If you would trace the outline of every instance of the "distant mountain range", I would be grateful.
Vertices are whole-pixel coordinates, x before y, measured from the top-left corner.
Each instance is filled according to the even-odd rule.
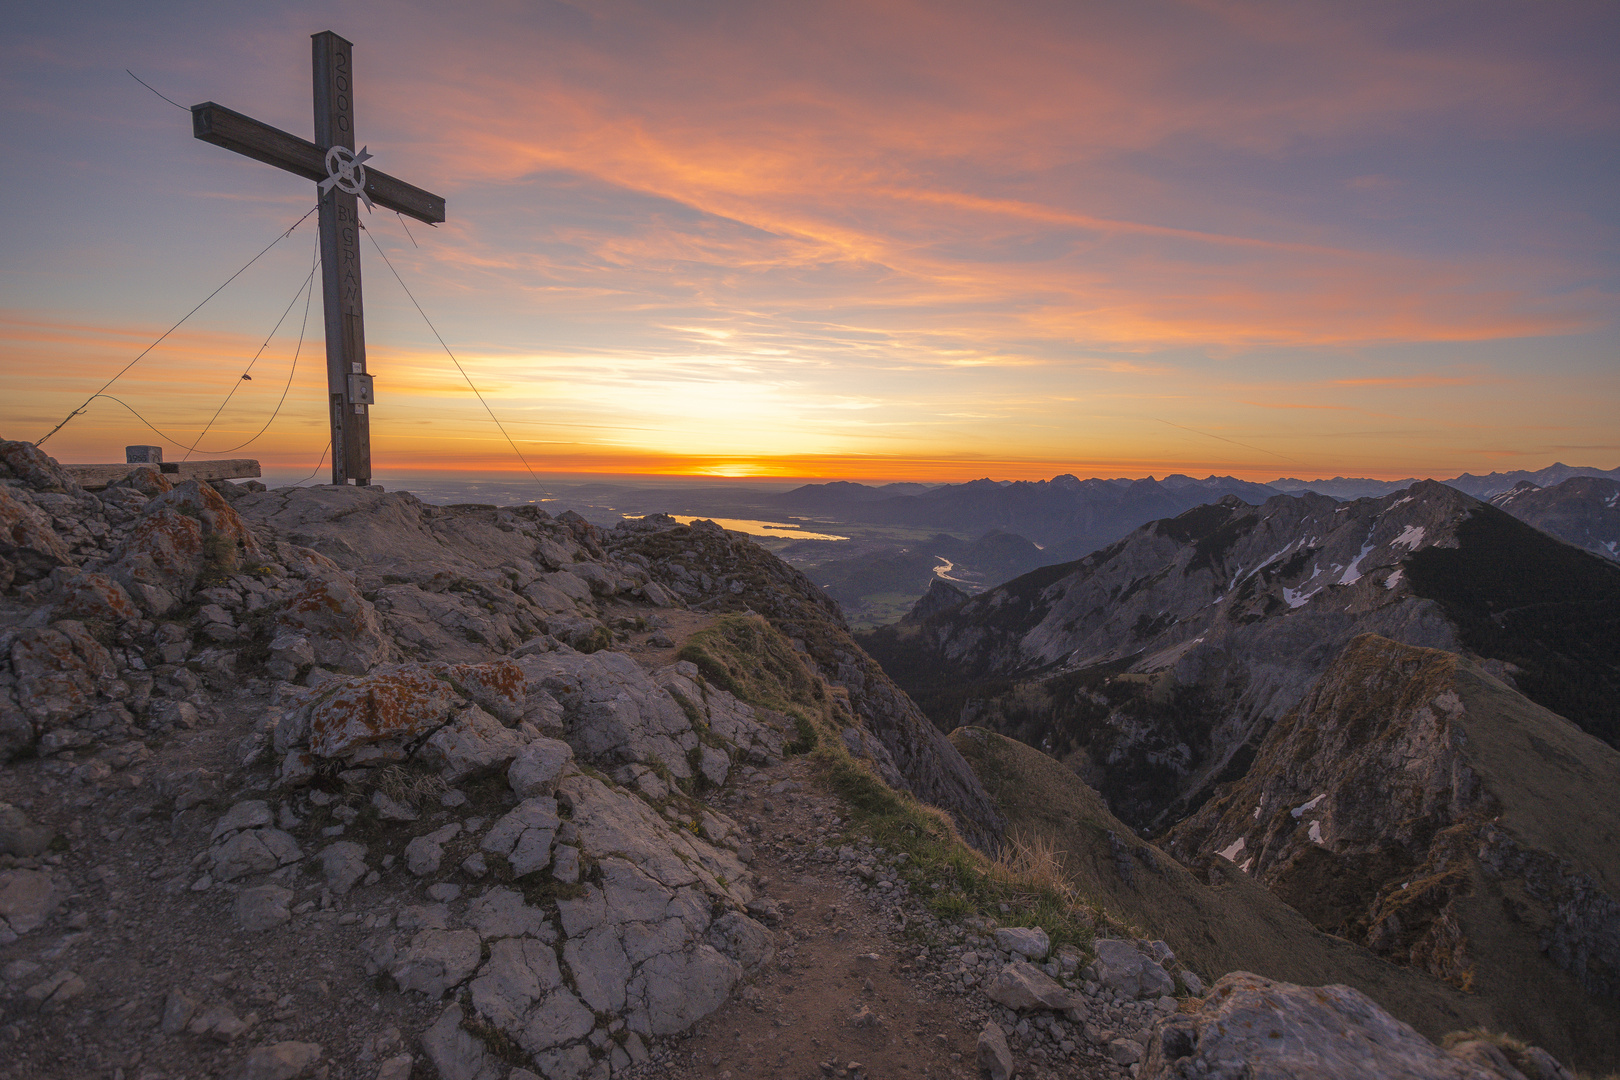
[[[1149,520],[1178,514],[1192,507],[1233,495],[1248,502],[1260,502],[1279,493],[1265,486],[1227,477],[1194,478],[1177,474],[1158,479],[1085,479],[1066,474],[1048,480],[1000,482],[987,479],[902,493],[853,483],[806,485],[775,497],[774,501],[784,512],[817,513],[852,522],[957,531],[979,536],[996,529],[1016,533],[1047,549],[1048,562],[1086,554]]]
[[[971,593],[1039,566],[1073,561],[1110,544],[1150,520],[1174,517],[1196,507],[1231,497],[1256,506],[1281,493],[1298,496],[1313,492],[1340,500],[1385,495],[1420,482],[1337,478],[1330,481],[1282,479],[1263,485],[1228,477],[1195,478],[1178,474],[1159,479],[1080,479],[1067,473],[1044,482],[980,480],[932,487],[914,484],[871,486],[845,481],[804,486],[767,498],[781,516],[811,516],[833,523],[855,523],[878,528],[939,530],[930,540],[898,539],[889,544],[862,543],[846,554],[828,556],[815,541],[781,552],[842,603],[857,626],[887,623],[927,589],[936,573]],[[1613,559],[1620,536],[1620,509],[1603,504],[1604,493],[1620,485],[1601,471],[1558,464],[1539,471],[1459,476],[1443,483],[1449,488],[1484,498],[1522,492],[1502,508],[1557,537]],[[1566,496],[1558,495],[1567,484],[1597,485]],[[943,535],[945,531],[984,539],[972,543]]]
[[[1539,487],[1555,485],[1573,477],[1597,477],[1620,481],[1620,469],[1604,470],[1588,467],[1574,467],[1556,463],[1541,470],[1533,471],[1518,470],[1504,473],[1493,472],[1482,476],[1467,473],[1441,482],[1480,499],[1487,499],[1527,482]],[[1293,493],[1308,490],[1342,499],[1350,499],[1379,496],[1408,487],[1417,482],[1416,478],[1393,481],[1383,481],[1366,478],[1335,477],[1330,480],[1321,479],[1306,481],[1293,478],[1280,478],[1265,485],[1280,492]]]

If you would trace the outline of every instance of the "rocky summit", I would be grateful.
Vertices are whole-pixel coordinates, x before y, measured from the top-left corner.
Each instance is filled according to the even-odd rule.
[[[263,489],[260,484],[179,483],[148,467],[91,494],[27,442],[0,443],[0,1078],[554,1080],[660,1077],[1124,1077],[1303,1075],[1301,1061],[1421,1077],[1566,1077],[1548,1052],[1493,1034],[1443,1046],[1432,1039],[1472,1018],[1447,967],[1430,978],[1444,1000],[1410,1026],[1356,988],[1305,989],[1264,975],[1227,974],[1223,955],[1155,935],[1105,888],[1089,895],[1019,823],[1039,770],[990,761],[964,733],[948,739],[850,635],[837,605],[800,574],[739,534],[653,515],[606,530],[534,507],[436,506],[380,488]],[[1536,913],[1598,984],[1609,977],[1599,908],[1566,901],[1583,887],[1608,888],[1583,847],[1537,833],[1512,815],[1535,799],[1511,792],[1487,758],[1435,751],[1430,785],[1452,761],[1455,827],[1498,844],[1466,865],[1524,867],[1523,890],[1557,886]],[[1320,802],[1330,857],[1354,861],[1355,804],[1337,787]],[[1185,842],[1202,852],[1237,828],[1212,805]],[[1400,857],[1428,867],[1448,840],[1403,833]],[[1183,875],[1139,843],[1119,839],[1119,858]],[[1282,1041],[1232,1039],[1232,1020],[1289,1031]],[[1368,872],[1367,922],[1377,924],[1388,880]],[[1253,776],[1268,801],[1294,797],[1265,769]],[[1562,753],[1573,736],[1545,724],[1535,736]]]

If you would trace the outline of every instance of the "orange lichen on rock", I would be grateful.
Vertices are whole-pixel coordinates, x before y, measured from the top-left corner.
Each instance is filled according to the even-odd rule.
[[[525,698],[525,677],[518,664],[504,659],[482,664],[455,664],[441,663],[401,665],[353,679],[313,707],[310,715],[309,748],[315,755],[328,758],[352,755],[362,747],[386,741],[409,742],[433,731],[473,703],[509,726],[518,720]]]
[[[88,572],[71,578],[63,586],[63,597],[56,606],[59,612],[75,619],[96,620],[113,623],[137,620],[141,617],[139,610],[121,585],[105,574]]]
[[[523,714],[526,698],[526,678],[518,663],[504,658],[489,663],[473,664],[455,664],[435,663],[427,665],[428,670],[452,682],[471,700],[508,726],[517,722]]]
[[[98,691],[114,689],[116,670],[109,652],[87,632],[83,624],[70,620],[60,620],[52,626],[26,629],[19,632],[11,646],[10,661],[17,680],[17,700],[22,709],[37,721],[51,725],[85,714],[93,707]]]
[[[349,682],[313,708],[310,719],[310,751],[326,758],[342,756],[360,747],[390,739],[412,740],[447,722],[453,711],[467,703],[450,683],[415,665],[375,673]]]
[[[350,580],[340,570],[309,577],[301,589],[289,599],[278,617],[279,626],[307,636],[318,663],[354,674],[362,674],[389,656],[390,648],[373,606],[367,602]]]

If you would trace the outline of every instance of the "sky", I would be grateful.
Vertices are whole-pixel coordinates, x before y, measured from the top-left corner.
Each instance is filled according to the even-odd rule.
[[[269,250],[44,445],[62,461],[120,461],[125,444],[161,443],[168,459],[254,456],[282,476],[313,471],[327,441],[320,300],[301,291],[314,266],[314,218],[273,242],[315,204],[313,183],[192,138],[183,107],[210,100],[310,138],[309,34],[330,29],[355,42],[356,132],[380,169],[448,198],[448,220],[436,229],[375,212],[363,248],[374,462],[379,476],[506,473],[526,467],[468,385],[471,380],[534,472],[945,481],[1083,475],[1432,476],[1566,464],[1620,466],[1620,335],[1616,328],[1620,5],[1606,3],[887,2],[416,2],[28,4],[5,0],[0,57],[0,436],[38,440],[262,249]]]

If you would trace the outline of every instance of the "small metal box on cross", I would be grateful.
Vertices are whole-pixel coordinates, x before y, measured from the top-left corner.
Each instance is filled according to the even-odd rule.
[[[318,182],[320,234],[334,484],[368,484],[372,475],[368,409],[374,400],[372,380],[366,369],[360,265],[358,202],[362,200],[433,225],[445,221],[445,199],[369,167],[366,147],[356,152],[354,131],[352,43],[329,31],[312,35],[315,142],[310,142],[211,102],[191,107],[195,137]]]

